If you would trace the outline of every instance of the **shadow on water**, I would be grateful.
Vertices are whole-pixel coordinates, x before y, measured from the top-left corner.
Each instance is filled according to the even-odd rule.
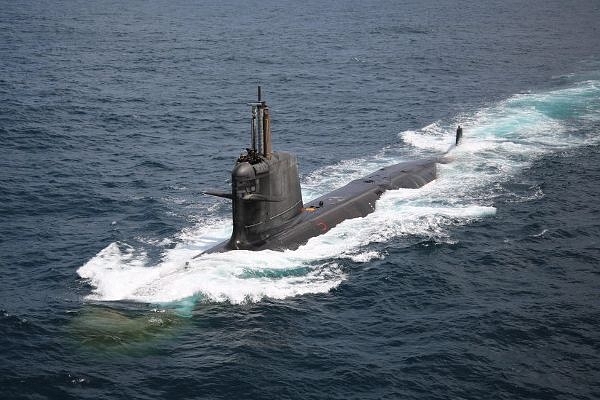
[[[69,327],[75,340],[82,346],[88,349],[95,349],[101,352],[114,352],[142,356],[161,352],[161,344],[166,340],[170,340],[177,335],[188,319],[175,309],[154,308],[150,305],[144,305],[119,302],[115,304],[86,304],[79,310],[73,311],[74,315]]]

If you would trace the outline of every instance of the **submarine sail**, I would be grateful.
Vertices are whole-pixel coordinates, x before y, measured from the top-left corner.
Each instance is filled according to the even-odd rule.
[[[232,201],[233,234],[222,250],[243,249],[250,250],[264,246],[271,236],[300,214],[303,205],[296,157],[290,153],[273,151],[271,140],[271,128],[269,108],[261,98],[260,86],[258,92],[258,101],[249,104],[252,110],[251,119],[251,146],[237,160],[232,172],[231,180],[232,184],[230,197]]]

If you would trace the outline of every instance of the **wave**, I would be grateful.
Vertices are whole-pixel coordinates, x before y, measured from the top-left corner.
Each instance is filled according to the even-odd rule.
[[[383,149],[372,157],[349,160],[321,168],[304,178],[302,188],[305,200],[319,196],[384,166],[405,160],[410,153],[415,158],[438,154],[452,147],[456,125],[461,122],[465,133],[463,143],[449,153],[453,162],[439,165],[439,178],[420,189],[402,189],[385,193],[377,204],[375,212],[365,217],[346,221],[294,251],[235,251],[219,254],[208,254],[192,259],[197,254],[228,238],[231,232],[231,223],[216,215],[180,232],[174,248],[165,249],[159,262],[151,261],[143,249],[137,249],[125,243],[112,243],[76,271],[94,287],[88,298],[100,301],[128,300],[156,304],[192,300],[198,301],[239,303],[259,301],[265,297],[279,299],[306,294],[325,293],[339,286],[348,277],[342,265],[344,260],[360,263],[386,257],[371,244],[382,243],[389,245],[402,239],[407,246],[428,240],[444,243],[454,243],[451,227],[495,215],[494,200],[508,191],[502,184],[529,166],[540,155],[597,142],[596,138],[581,133],[580,127],[600,122],[600,81],[588,80],[559,90],[515,95],[504,101],[483,108],[469,115],[460,115],[449,121],[439,121],[415,131],[406,131],[399,134],[400,144]],[[538,186],[512,195],[523,197],[523,201],[544,196]]]

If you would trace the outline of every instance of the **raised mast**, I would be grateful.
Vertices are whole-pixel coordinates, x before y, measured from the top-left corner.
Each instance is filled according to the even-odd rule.
[[[249,156],[252,162],[259,162],[260,160],[261,156],[266,159],[270,159],[273,153],[272,146],[271,126],[269,109],[265,101],[262,101],[261,96],[261,87],[258,85],[258,97],[257,102],[248,103],[252,108],[251,131],[251,147]]]

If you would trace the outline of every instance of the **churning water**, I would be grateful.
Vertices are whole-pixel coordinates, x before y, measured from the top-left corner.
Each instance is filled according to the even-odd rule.
[[[206,2],[55,2],[3,3],[0,18],[0,264],[0,398],[42,398],[303,398],[480,398],[591,399],[599,397],[599,215],[600,43],[596,27],[600,12],[596,1],[574,2],[392,2]],[[261,83],[273,115],[274,148],[298,154],[305,202],[389,164],[445,153],[450,162],[438,165],[438,179],[420,189],[387,191],[369,216],[346,221],[294,251],[231,252],[193,257],[231,235],[229,202],[199,194],[208,187],[227,188],[232,163],[249,140],[246,100],[253,100],[256,85]],[[460,123],[464,129],[463,145],[452,149],[455,129]]]

